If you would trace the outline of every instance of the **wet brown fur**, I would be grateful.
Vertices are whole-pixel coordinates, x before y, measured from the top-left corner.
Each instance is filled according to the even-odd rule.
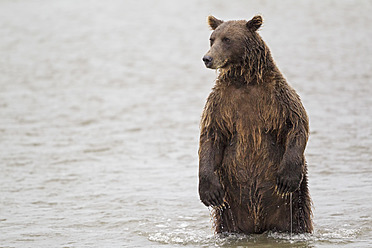
[[[262,233],[269,230],[283,232],[290,232],[290,213],[288,193],[293,192],[293,231],[297,233],[312,232],[311,203],[307,182],[307,169],[304,154],[309,132],[308,117],[299,97],[288,84],[276,65],[267,46],[256,31],[262,25],[262,18],[256,16],[250,21],[233,21],[225,22],[209,17],[209,25],[217,33],[215,39],[219,39],[218,35],[237,37],[239,41],[228,49],[238,49],[241,56],[225,59],[227,63],[221,68],[215,85],[207,100],[202,116],[199,155],[199,192],[202,200],[206,205],[215,206],[215,224],[217,232]],[[292,191],[288,190],[280,192],[284,197],[277,192],[278,180],[285,182],[292,187],[295,182],[299,182],[299,187]],[[220,47],[209,53],[217,57],[226,52],[221,44]],[[224,207],[216,208],[216,201],[220,205],[222,199],[229,208]]]

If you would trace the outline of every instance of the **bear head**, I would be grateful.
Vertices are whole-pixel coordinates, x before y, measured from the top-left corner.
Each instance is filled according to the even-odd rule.
[[[256,50],[261,46],[263,42],[257,31],[262,25],[263,21],[261,16],[255,16],[249,21],[242,20],[225,22],[216,18],[213,16],[208,16],[208,24],[213,31],[210,37],[210,48],[203,58],[203,60],[207,68],[214,69],[223,69],[231,66],[244,64],[245,61],[250,52]]]

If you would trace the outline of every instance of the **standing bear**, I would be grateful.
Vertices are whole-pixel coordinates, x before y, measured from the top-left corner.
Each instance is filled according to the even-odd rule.
[[[210,37],[210,49],[203,58],[206,67],[219,70],[218,78],[208,98],[202,115],[199,154],[199,193],[201,201],[207,206],[213,207],[216,232],[241,233],[249,234],[270,231],[279,232],[310,233],[313,229],[311,217],[311,201],[308,189],[307,170],[304,153],[309,133],[308,117],[299,97],[294,89],[290,87],[276,65],[267,46],[257,32],[262,24],[262,16],[255,16],[249,21],[242,20],[225,22],[209,15],[208,23],[213,31]]]

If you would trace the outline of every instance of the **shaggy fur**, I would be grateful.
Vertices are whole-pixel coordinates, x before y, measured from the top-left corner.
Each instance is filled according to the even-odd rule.
[[[268,48],[257,32],[262,24],[262,19],[259,15],[248,21],[232,21],[224,22],[210,15],[207,22],[214,31],[211,36],[211,47],[204,59],[208,68],[219,69],[219,74],[214,87],[207,100],[202,117],[199,153],[199,192],[201,201],[207,206],[212,206],[215,210],[215,224],[217,232],[260,233],[268,231],[290,232],[290,214],[289,193],[293,193],[293,231],[297,233],[312,232],[311,209],[311,201],[308,190],[307,171],[304,153],[309,133],[308,117],[298,95],[287,83],[275,64]]]

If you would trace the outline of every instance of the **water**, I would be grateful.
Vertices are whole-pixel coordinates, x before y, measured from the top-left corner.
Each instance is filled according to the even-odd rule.
[[[372,157],[371,76],[372,4],[368,1],[229,1],[170,1],[144,1],[0,0],[0,11],[0,247],[245,247],[372,247]],[[206,15],[213,14],[222,19],[247,19],[260,12],[265,20],[261,33],[268,44],[279,67],[301,96],[310,117],[311,136],[306,150],[309,170],[310,191],[314,202],[314,234],[293,236],[275,233],[248,236],[240,235],[217,237],[213,234],[209,210],[198,201],[197,179],[199,120],[205,100],[216,77],[216,72],[204,68],[201,58],[208,48],[210,31],[206,25]]]

